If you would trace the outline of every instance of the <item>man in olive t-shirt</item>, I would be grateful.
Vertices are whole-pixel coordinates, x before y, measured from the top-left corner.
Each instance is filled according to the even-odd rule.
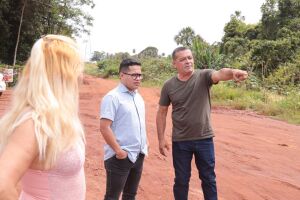
[[[172,136],[172,146],[173,164],[175,172],[175,177],[173,191],[175,200],[187,200],[188,196],[189,182],[191,174],[191,160],[195,155],[195,162],[199,173],[199,177],[202,182],[202,188],[205,200],[217,200],[216,176],[214,171],[215,163],[215,158],[213,138],[214,134],[211,126],[210,113],[211,109],[210,96],[210,89],[213,84],[217,84],[220,81],[234,80],[239,83],[247,78],[247,73],[243,70],[224,68],[217,71],[208,69],[202,70],[194,70],[194,61],[192,53],[190,49],[183,47],[177,47],[172,54],[172,63],[177,71],[177,75],[166,81],[162,89],[159,104],[159,108],[157,112],[156,121],[159,144],[159,150],[162,155],[167,156],[166,150],[169,150],[169,145],[164,136],[166,124],[166,118],[169,105],[172,104],[172,121],[173,125]]]

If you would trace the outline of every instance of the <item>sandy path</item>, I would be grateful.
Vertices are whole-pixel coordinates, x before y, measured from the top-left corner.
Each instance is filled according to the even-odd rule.
[[[215,141],[217,182],[220,200],[300,200],[300,126],[292,125],[255,114],[251,112],[214,108],[212,113],[213,127],[216,134]],[[87,200],[102,200],[105,190],[105,171],[103,165],[103,140],[99,131],[99,104],[104,94],[117,85],[117,81],[105,80],[85,75],[84,83],[81,87],[80,100],[80,115],[85,127],[87,140],[87,154],[85,167],[87,179]],[[150,153],[145,162],[143,174],[137,197],[140,200],[172,200],[173,171],[171,153],[165,158],[159,155],[156,133],[155,117],[159,93],[159,89],[149,88],[141,88],[140,91],[146,103],[147,121],[147,128],[150,144]],[[195,166],[193,166],[192,176],[190,186],[189,200],[203,200]],[[10,99],[10,90],[0,98],[0,116],[4,112]],[[171,124],[170,117],[168,116],[167,135],[170,140]]]

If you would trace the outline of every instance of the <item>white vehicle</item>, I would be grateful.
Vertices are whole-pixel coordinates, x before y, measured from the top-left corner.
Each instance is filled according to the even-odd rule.
[[[4,77],[2,73],[0,73],[0,97],[2,94],[6,89],[6,84],[4,80]]]

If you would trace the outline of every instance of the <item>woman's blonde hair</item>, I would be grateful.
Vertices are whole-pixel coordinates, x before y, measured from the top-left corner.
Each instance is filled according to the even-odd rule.
[[[34,122],[34,128],[39,150],[39,159],[47,166],[53,166],[57,159],[57,155],[72,146],[80,140],[85,141],[84,136],[83,128],[79,119],[78,112],[79,91],[78,87],[80,74],[82,74],[83,64],[77,45],[71,38],[59,35],[46,35],[40,39],[33,45],[30,56],[25,66],[21,77],[13,93],[13,100],[12,105],[8,112],[4,115],[0,121],[0,153],[6,144],[9,137],[17,126],[31,118]]]

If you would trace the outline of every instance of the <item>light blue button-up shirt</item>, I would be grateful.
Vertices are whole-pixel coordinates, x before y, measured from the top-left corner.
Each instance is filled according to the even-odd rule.
[[[118,143],[122,149],[128,152],[128,157],[133,163],[137,160],[139,153],[148,154],[146,131],[145,118],[145,106],[144,101],[140,94],[136,91],[133,92],[128,90],[121,82],[119,85],[104,96],[101,103],[100,118],[108,119],[112,121],[111,128]],[[108,159],[115,155],[115,153],[111,147],[106,143],[104,146],[104,160]]]

